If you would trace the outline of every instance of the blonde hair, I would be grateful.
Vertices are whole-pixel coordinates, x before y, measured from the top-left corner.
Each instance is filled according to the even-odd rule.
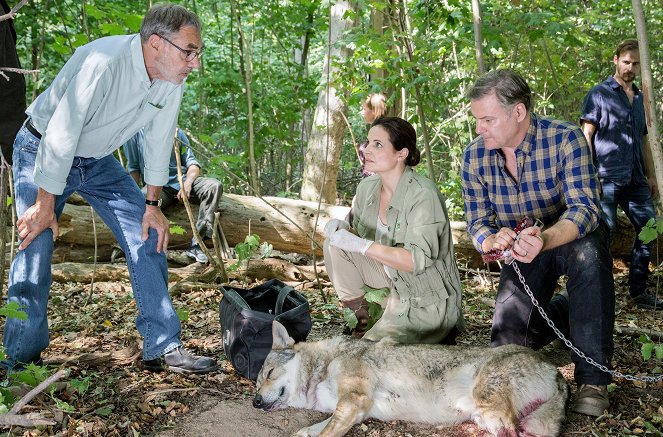
[[[386,96],[381,93],[375,93],[367,96],[367,97],[364,101],[364,103],[368,109],[372,111],[376,119],[383,117],[386,113],[387,108],[386,105]]]

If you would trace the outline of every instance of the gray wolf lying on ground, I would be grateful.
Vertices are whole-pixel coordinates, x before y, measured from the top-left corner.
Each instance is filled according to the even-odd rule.
[[[257,380],[257,392],[253,401],[253,406],[268,411],[287,407],[304,408],[333,413],[329,419],[300,430],[294,436],[343,436],[351,427],[369,417],[385,421],[400,420],[445,425],[457,424],[471,420],[483,429],[497,436],[557,436],[564,418],[568,391],[566,382],[555,366],[546,362],[534,351],[523,346],[509,345],[493,348],[414,344],[399,344],[386,340],[375,342],[342,336],[315,342],[295,343],[281,323],[273,322],[273,347],[265,361]]]

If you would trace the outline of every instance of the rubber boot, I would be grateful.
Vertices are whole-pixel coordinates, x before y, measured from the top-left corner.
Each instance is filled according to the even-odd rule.
[[[358,321],[356,326],[351,332],[351,336],[358,338],[362,338],[365,333],[366,332],[369,318],[368,311],[368,303],[363,297],[359,297],[351,300],[347,300],[340,302],[346,307],[353,311]]]

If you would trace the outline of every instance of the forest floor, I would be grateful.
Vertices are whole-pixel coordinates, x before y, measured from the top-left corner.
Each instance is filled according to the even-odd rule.
[[[58,425],[34,428],[0,428],[0,435],[23,436],[152,436],[261,437],[284,436],[324,418],[321,413],[292,409],[269,413],[254,409],[251,405],[255,387],[253,382],[238,376],[223,354],[218,317],[218,306],[221,296],[218,287],[196,289],[174,293],[173,300],[181,314],[185,346],[196,353],[217,357],[220,363],[219,372],[201,376],[187,376],[171,373],[154,374],[141,369],[140,338],[134,327],[135,308],[129,282],[103,282],[95,284],[95,291],[90,295],[88,285],[74,283],[54,284],[49,309],[51,344],[43,356],[50,374],[63,367],[69,372],[54,388],[33,399],[21,413],[40,412],[56,421]],[[647,384],[619,379],[611,387],[611,407],[608,414],[595,419],[570,413],[563,427],[563,436],[663,435],[663,383]],[[458,338],[459,344],[488,345],[492,313],[489,303],[493,298],[497,279],[481,272],[464,274],[464,303],[469,331]],[[475,425],[465,424],[451,428],[432,427],[402,422],[384,422],[369,420],[350,429],[349,436],[485,436]],[[329,283],[322,281],[330,301],[325,303],[320,292],[310,283],[291,283],[308,297],[311,306],[314,324],[309,341],[340,334],[343,328],[341,314]],[[617,326],[663,331],[663,313],[636,309],[627,299],[625,266],[617,264],[614,270],[617,294]],[[663,360],[643,360],[639,337],[615,332],[614,367],[624,374],[655,375],[663,366]],[[543,351],[546,357],[557,365],[574,391],[573,370],[568,351],[548,346]],[[651,278],[654,288],[659,277],[656,272]]]

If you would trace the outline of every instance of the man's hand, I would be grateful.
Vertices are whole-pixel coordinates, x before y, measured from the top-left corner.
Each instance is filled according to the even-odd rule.
[[[158,235],[157,246],[156,248],[158,252],[166,251],[167,249],[169,238],[169,223],[168,221],[161,211],[159,207],[155,206],[146,205],[146,209],[142,223],[142,240],[146,241],[148,237],[149,228],[152,228],[156,230]]]
[[[519,237],[514,243],[511,252],[514,259],[524,263],[531,263],[542,250],[544,246],[544,240],[541,229],[535,226],[523,229],[519,235]]]
[[[515,231],[511,228],[503,227],[495,234],[488,237],[483,241],[482,246],[482,251],[485,253],[489,252],[492,250],[505,250],[511,247],[515,240],[517,235]]]
[[[181,188],[178,192],[177,197],[179,202],[183,202],[183,198],[185,195],[187,199],[190,198],[190,193],[192,192],[193,180],[188,178],[186,178],[183,185]]]
[[[35,204],[28,208],[21,217],[17,220],[18,236],[22,241],[18,248],[20,250],[25,249],[38,236],[46,229],[51,228],[53,235],[53,242],[59,236],[59,228],[54,210],[55,199],[55,195],[51,194],[40,188],[39,189]]]

